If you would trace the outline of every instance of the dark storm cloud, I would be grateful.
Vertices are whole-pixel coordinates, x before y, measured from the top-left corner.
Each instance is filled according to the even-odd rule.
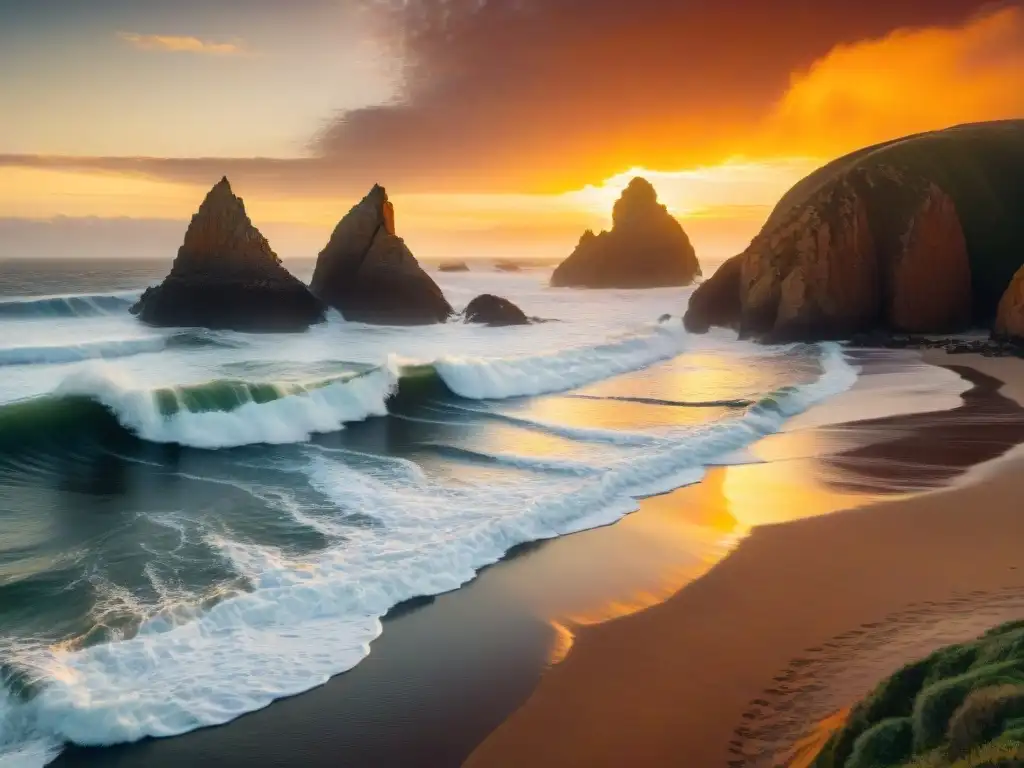
[[[720,160],[739,149],[786,91],[792,77],[839,45],[885,35],[896,28],[959,24],[986,6],[977,0],[895,0],[873,3],[830,0],[436,0],[360,0],[356,3],[372,16],[383,41],[404,61],[404,85],[394,103],[346,112],[314,134],[309,161],[254,160],[80,159],[71,164],[205,183],[224,172],[285,192],[314,194],[357,190],[379,179],[406,191],[558,191],[601,179],[635,165],[667,169]],[[0,164],[69,166],[67,159],[7,157]],[[261,0],[231,0],[236,7]]]

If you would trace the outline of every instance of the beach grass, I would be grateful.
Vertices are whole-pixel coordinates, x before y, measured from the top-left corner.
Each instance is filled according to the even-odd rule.
[[[918,661],[908,664],[878,685],[871,694],[854,707],[845,725],[831,737],[813,764],[815,768],[970,768],[1024,766],[1024,621],[1001,625],[971,642],[945,647]]]

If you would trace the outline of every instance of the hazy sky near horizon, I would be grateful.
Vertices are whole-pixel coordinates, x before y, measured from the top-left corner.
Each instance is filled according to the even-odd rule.
[[[727,251],[751,235],[775,198],[818,162],[867,143],[966,121],[1024,116],[1024,2],[984,3],[977,0],[893,0],[852,4],[843,0],[630,0],[151,0],[0,0],[0,218],[41,220],[54,215],[186,219],[210,184],[226,172],[256,220],[308,226],[315,241],[374,181],[384,183],[398,204],[401,233],[440,252],[459,241],[477,253],[491,242],[528,249],[570,247],[581,226],[602,225],[615,195],[633,171],[647,173],[683,224]]]

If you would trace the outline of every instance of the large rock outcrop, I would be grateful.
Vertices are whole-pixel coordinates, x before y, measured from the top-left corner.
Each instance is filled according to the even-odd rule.
[[[234,195],[227,178],[223,178],[210,191],[191,221],[169,274],[161,284],[146,290],[131,310],[147,323],[160,326],[192,326],[249,331],[298,331],[324,319],[325,309],[304,284],[285,269],[267,241],[247,216],[242,199]]]
[[[439,287],[423,269],[395,230],[394,209],[383,187],[375,185],[368,194],[343,217],[336,227],[327,245],[319,254],[311,284],[312,292],[329,305],[338,309],[348,321],[394,325],[418,325],[443,322],[454,312]]]
[[[613,228],[596,235],[588,229],[582,236],[574,252],[555,269],[550,284],[557,287],[616,288],[645,288],[689,285],[701,272],[693,247],[679,222],[658,202],[657,193],[651,184],[642,178],[634,178],[613,207]]]
[[[771,341],[841,338],[872,330],[917,333],[946,333],[993,321],[1000,296],[1024,258],[1024,224],[1016,214],[1024,204],[1024,120],[963,126],[913,137],[856,152],[813,173],[784,196],[748,249],[730,261],[694,292],[685,319],[688,329],[701,332],[711,325],[733,326],[744,335]]]
[[[478,323],[496,327],[501,326],[524,325],[529,324],[530,320],[521,309],[512,302],[504,298],[490,294],[483,294],[470,301],[463,313],[464,320],[469,323]]]

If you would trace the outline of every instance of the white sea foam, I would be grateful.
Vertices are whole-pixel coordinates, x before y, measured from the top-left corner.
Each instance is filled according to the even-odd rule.
[[[501,399],[560,392],[624,373],[641,369],[659,361],[669,359],[682,352],[686,335],[680,323],[651,326],[643,332],[626,335],[599,345],[578,347],[547,354],[506,358],[472,358],[445,356],[434,362],[434,366],[445,383],[455,394],[468,399]]]
[[[308,387],[298,384],[280,385],[278,398],[258,403],[244,387],[239,388],[238,396],[246,400],[229,410],[190,410],[183,401],[174,413],[166,414],[159,404],[162,396],[184,398],[183,390],[156,390],[138,386],[129,378],[108,367],[95,367],[77,371],[65,380],[56,391],[58,395],[88,396],[103,404],[115,414],[122,425],[144,439],[161,443],[173,443],[211,449],[263,443],[278,444],[306,441],[312,434],[339,431],[347,423],[385,414],[387,399],[397,384],[397,372],[389,367],[383,367],[359,376],[341,377],[331,383],[319,382]]]
[[[220,533],[207,539],[251,583],[253,591],[227,599],[186,623],[149,622],[131,639],[76,650],[44,649],[20,663],[35,668],[42,690],[29,702],[8,704],[4,721],[16,724],[23,741],[9,741],[8,749],[37,749],[61,740],[94,745],[132,741],[148,736],[168,736],[227,721],[289,695],[308,690],[360,662],[381,630],[381,616],[402,600],[454,590],[516,545],[615,522],[636,508],[636,498],[700,480],[703,468],[718,456],[741,449],[780,427],[786,418],[850,386],[857,377],[837,346],[826,346],[821,355],[822,374],[809,385],[782,389],[736,416],[693,429],[651,449],[625,451],[596,477],[522,475],[500,487],[445,483],[408,472],[384,480],[321,451],[309,451],[309,462],[300,468],[313,487],[341,508],[366,510],[378,525],[348,529],[327,548],[298,563],[277,548],[242,542]],[[302,420],[305,406],[287,406]],[[151,428],[145,417],[137,417],[141,429]],[[110,400],[124,407],[117,393]]]
[[[313,434],[341,430],[346,423],[383,415],[401,374],[399,357],[389,356],[387,364],[362,375],[301,384],[264,385],[277,388],[277,398],[259,403],[246,390],[246,382],[236,382],[241,403],[232,403],[230,410],[190,410],[184,401],[186,388],[155,388],[144,386],[119,369],[99,364],[73,372],[58,388],[55,394],[88,396],[108,407],[125,427],[146,440],[211,449],[262,443],[273,444],[303,442]],[[680,325],[660,325],[601,344],[578,347],[554,353],[504,358],[442,358],[429,364],[453,392],[467,399],[500,399],[560,391],[650,365],[680,353],[685,335]],[[181,407],[169,415],[160,406],[160,398],[179,398]],[[630,442],[630,434],[605,431],[604,439],[616,442]],[[581,438],[586,430],[552,427]],[[225,382],[209,382],[212,387]],[[592,438],[599,430],[590,430]],[[162,338],[151,343],[163,344]]]

